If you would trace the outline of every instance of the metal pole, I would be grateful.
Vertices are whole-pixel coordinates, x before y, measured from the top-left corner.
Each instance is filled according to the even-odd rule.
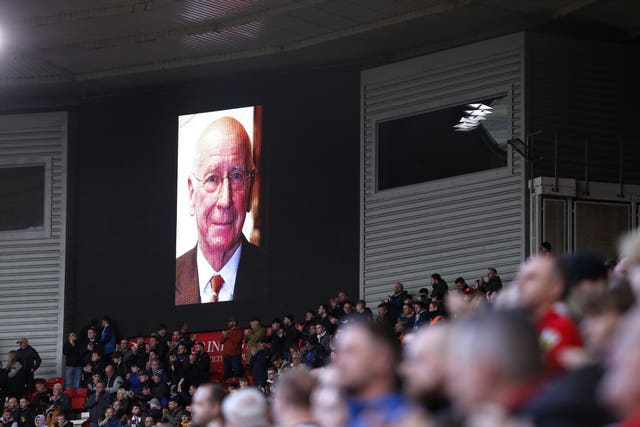
[[[589,165],[588,160],[588,137],[585,137],[585,190],[583,194],[585,195],[589,195],[590,194],[589,189],[589,180],[588,169]]]
[[[619,192],[618,197],[622,198],[624,197],[623,188],[623,158],[622,141],[619,140]]]
[[[555,135],[555,140],[554,161],[554,186],[552,189],[553,192],[557,192],[559,191],[558,186],[558,135],[556,130]]]

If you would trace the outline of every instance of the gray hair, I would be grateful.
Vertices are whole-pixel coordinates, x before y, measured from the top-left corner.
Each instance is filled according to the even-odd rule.
[[[504,379],[515,382],[526,381],[537,376],[542,372],[543,366],[542,354],[535,329],[528,317],[523,312],[512,310],[495,310],[493,311],[486,311],[462,320],[455,324],[454,329],[451,333],[451,348],[455,354],[466,355],[475,359],[489,359],[496,365]]]
[[[269,423],[267,419],[267,401],[263,394],[255,388],[246,388],[228,395],[222,403],[222,412],[226,421],[238,427],[268,427]]]

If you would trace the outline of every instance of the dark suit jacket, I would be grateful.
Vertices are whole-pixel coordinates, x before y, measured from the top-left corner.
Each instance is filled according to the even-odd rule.
[[[238,267],[234,292],[234,300],[258,299],[266,296],[266,258],[260,249],[243,238],[241,255]],[[200,297],[197,266],[197,247],[193,249],[176,259],[175,305],[200,304]]]

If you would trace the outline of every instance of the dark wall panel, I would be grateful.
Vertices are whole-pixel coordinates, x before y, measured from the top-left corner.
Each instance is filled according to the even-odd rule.
[[[636,166],[640,160],[640,140],[637,128],[637,117],[639,113],[640,86],[637,79],[640,74],[640,49],[634,46],[615,45],[581,40],[575,40],[537,34],[528,34],[527,55],[528,71],[529,132],[544,131],[534,139],[534,150],[541,159],[535,163],[534,176],[553,176],[554,169],[556,133],[558,141],[558,176],[585,179],[585,140],[588,141],[588,178],[593,181],[615,182],[619,181],[619,147],[622,143],[623,156],[622,165],[624,183],[640,184],[640,170]]]
[[[336,69],[281,76],[206,82],[165,89],[87,99],[78,108],[70,151],[72,228],[68,284],[74,296],[68,315],[76,329],[93,317],[112,315],[124,336],[148,333],[162,321],[172,327],[179,320],[187,320],[194,331],[224,328],[227,316],[234,315],[243,324],[254,314],[266,319],[289,312],[299,315],[343,289],[356,296],[358,287],[359,157],[359,69]],[[265,246],[269,254],[269,300],[174,307],[176,177],[177,151],[177,115],[236,107],[247,105],[263,105],[263,146],[265,157],[261,172],[267,181]]]

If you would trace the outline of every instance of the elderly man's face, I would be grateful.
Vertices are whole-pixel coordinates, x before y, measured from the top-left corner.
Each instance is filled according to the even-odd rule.
[[[533,257],[524,263],[519,272],[516,280],[521,302],[527,308],[534,309],[540,304],[547,300],[552,299],[558,291],[559,280],[554,274],[554,263],[553,259],[546,257]]]
[[[205,254],[218,254],[226,252],[240,243],[242,229],[247,211],[250,209],[250,200],[252,180],[248,175],[252,170],[250,141],[244,128],[232,118],[224,118],[215,122],[206,129],[197,144],[193,174],[188,180],[191,210],[196,220],[198,232],[198,243]],[[246,176],[239,185],[231,183],[233,173]],[[220,181],[217,185],[210,185],[216,175]]]
[[[404,380],[405,391],[412,397],[419,400],[439,392],[444,388],[444,377],[446,362],[445,346],[446,330],[442,328],[430,328],[421,331],[410,340],[405,342],[403,361],[400,366],[400,373]]]

